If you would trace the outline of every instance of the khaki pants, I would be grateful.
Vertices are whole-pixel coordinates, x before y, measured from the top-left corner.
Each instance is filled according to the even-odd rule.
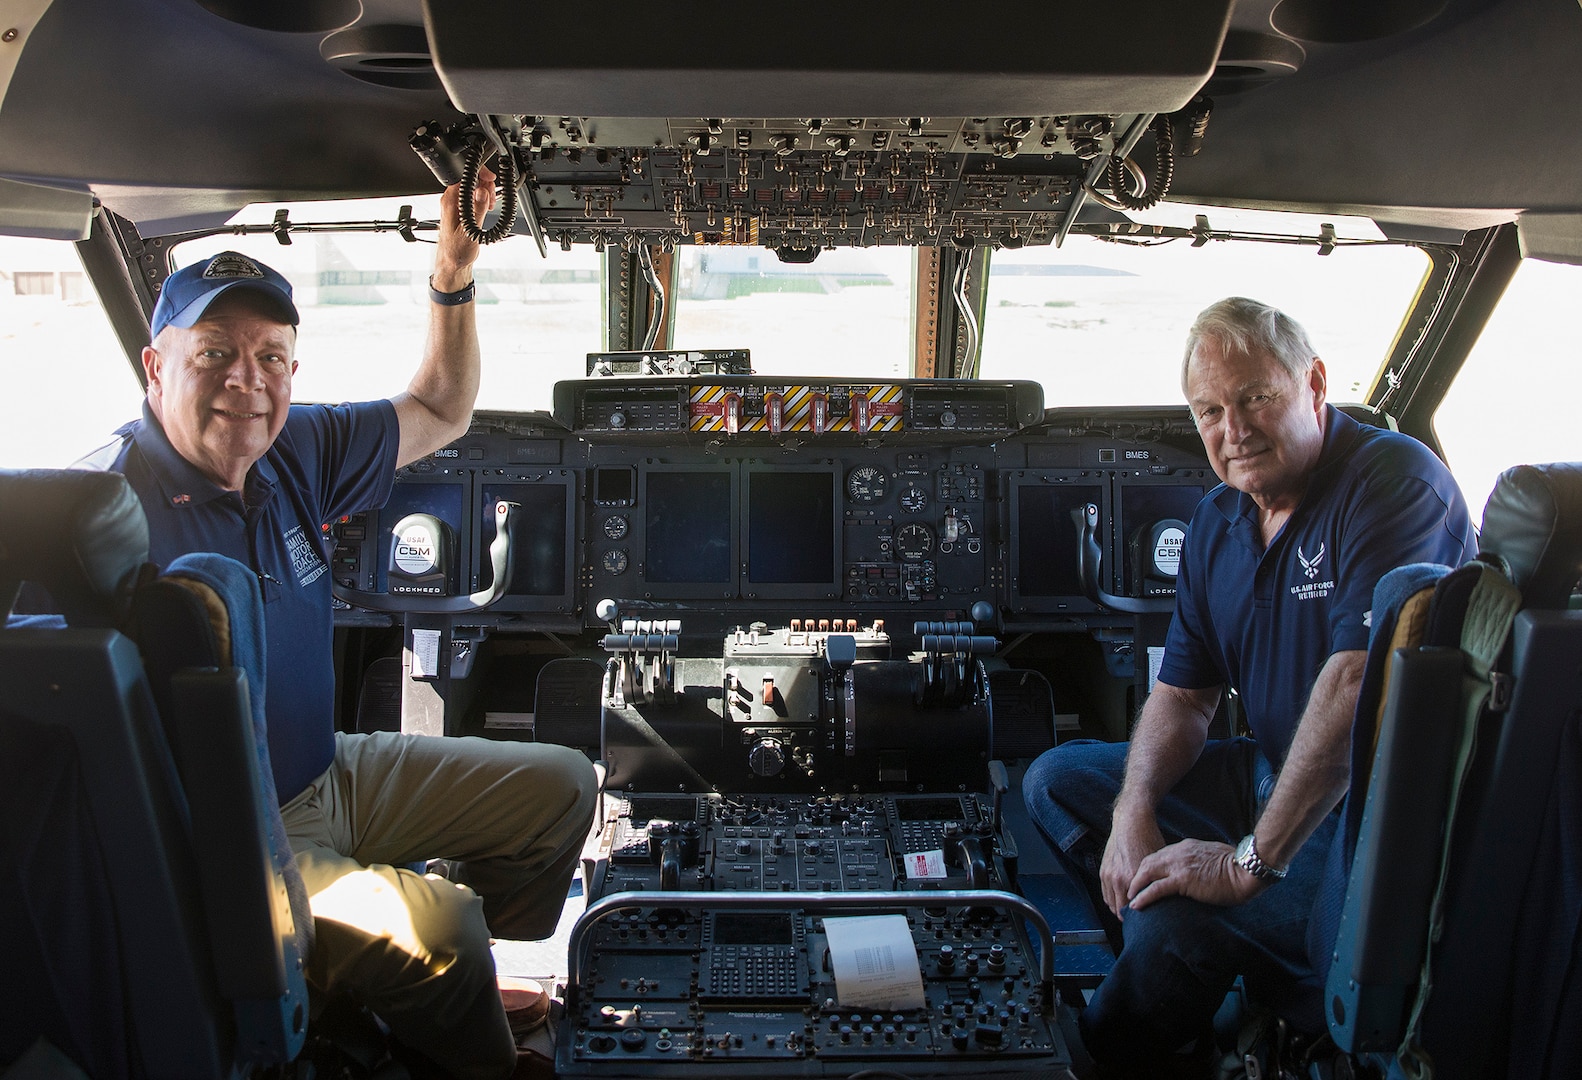
[[[281,810],[310,898],[317,936],[306,974],[315,991],[348,992],[382,1018],[397,1038],[460,1077],[502,1077],[515,1065],[515,1048],[496,988],[490,937],[539,939],[553,933],[595,809],[595,772],[582,753],[560,746],[461,738],[339,733],[334,764]],[[434,858],[456,860],[455,882],[405,869],[404,864]]]

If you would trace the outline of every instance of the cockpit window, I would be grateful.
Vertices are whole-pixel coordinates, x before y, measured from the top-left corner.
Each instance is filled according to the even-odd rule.
[[[175,249],[174,264],[179,267],[225,250],[239,250],[276,268],[291,281],[301,318],[293,399],[299,402],[336,402],[389,396],[405,388],[423,346],[429,307],[427,280],[433,261],[432,232],[419,232],[417,243],[407,243],[391,228],[383,232],[321,232],[294,234],[290,246],[280,245],[270,234],[216,235],[183,243]],[[546,260],[529,237],[516,236],[485,247],[475,267],[480,345],[484,359],[477,408],[513,411],[549,409],[555,381],[584,377],[587,353],[601,350],[603,309],[602,256],[587,246],[565,252],[551,245]],[[395,221],[404,204],[420,222],[438,219],[438,195],[403,199],[286,205],[291,222]],[[280,206],[249,206],[233,219],[233,224],[267,224]]]
[[[983,321],[981,378],[1039,380],[1050,406],[1178,404],[1181,343],[1196,312],[1224,295],[1245,294],[1282,307],[1306,325],[1327,366],[1332,401],[1364,401],[1429,264],[1420,250],[1386,243],[1372,222],[1360,219],[1168,205],[1134,217],[1149,223],[1190,227],[1204,214],[1215,232],[1278,237],[1288,242],[1108,240],[1073,234],[1062,247],[1042,245],[993,252]],[[911,374],[914,344],[915,251],[905,246],[826,250],[810,263],[787,263],[760,247],[682,245],[676,252],[672,349],[749,349],[756,374],[897,377]],[[208,236],[176,247],[176,266],[232,248],[268,262],[292,280],[303,319],[293,397],[299,401],[357,400],[399,392],[422,346],[432,245],[404,242],[391,225],[405,204],[419,221],[438,217],[438,196],[286,206],[292,223],[381,221],[382,231],[296,232],[285,246],[268,233]],[[527,236],[486,247],[476,267],[483,369],[478,408],[500,410],[547,409],[555,381],[585,376],[587,353],[603,350],[606,291],[604,255],[590,247],[551,248],[546,260]],[[267,225],[280,207],[261,204],[238,213],[232,224]],[[1339,242],[1326,256],[1318,254],[1317,238],[1328,224]]]
[[[5,389],[0,395],[0,461],[6,468],[64,467],[110,441],[115,428],[137,416],[143,393],[72,245],[65,241],[0,237],[0,365]]]
[[[1576,426],[1577,401],[1582,400],[1582,369],[1575,361],[1574,303],[1582,287],[1582,266],[1524,259],[1434,416],[1433,425],[1476,521],[1500,472],[1513,464],[1578,460],[1579,454]]]
[[[674,343],[680,349],[748,348],[755,373],[779,375],[910,377],[911,328],[909,324],[914,252],[896,246],[823,251],[811,264],[783,263],[774,252],[760,247],[687,247],[678,248],[678,293],[675,312]]]
[[[1198,248],[1191,240],[1115,242],[1073,235],[1059,248],[1044,246],[994,252],[988,281],[980,372],[982,378],[1040,380],[1048,406],[1181,404],[1180,368],[1186,332],[1199,311],[1224,296],[1245,295],[1280,307],[1305,326],[1327,369],[1330,401],[1364,402],[1430,264],[1418,249],[1386,244],[1346,245],[1345,240],[1382,240],[1373,222],[1359,219],[1163,205],[1152,212],[1133,216],[1150,223],[1192,227],[1197,214],[1206,215],[1214,231],[1318,238],[1325,222],[1333,225],[1341,244],[1320,256],[1317,244],[1211,240]]]

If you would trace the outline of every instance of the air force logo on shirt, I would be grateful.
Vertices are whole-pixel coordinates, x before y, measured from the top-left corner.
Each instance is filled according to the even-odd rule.
[[[1291,594],[1299,601],[1325,598],[1334,590],[1335,582],[1331,577],[1320,581],[1319,576],[1325,569],[1323,565],[1327,553],[1325,544],[1321,541],[1315,554],[1308,556],[1299,544],[1296,550],[1297,560],[1306,579],[1305,583],[1295,584],[1290,587]]]
[[[1308,558],[1302,553],[1302,548],[1298,545],[1297,554],[1298,560],[1301,564],[1309,580],[1316,579],[1319,572],[1319,568],[1325,556],[1325,545],[1321,542],[1317,552],[1312,558]]]

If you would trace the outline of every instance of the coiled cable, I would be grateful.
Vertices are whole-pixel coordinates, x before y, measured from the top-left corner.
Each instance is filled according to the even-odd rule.
[[[1116,156],[1111,157],[1108,172],[1108,180],[1113,199],[1128,210],[1141,211],[1153,208],[1168,194],[1174,176],[1173,129],[1169,115],[1159,115],[1152,125],[1156,140],[1154,176],[1152,182],[1141,184],[1135,195],[1127,181],[1127,166],[1133,163]]]
[[[1104,191],[1084,183],[1083,189],[1090,198],[1118,213],[1124,213],[1128,208],[1117,201]],[[1142,191],[1146,190],[1147,184],[1146,178],[1139,166],[1129,158],[1123,160],[1124,169],[1129,173],[1135,185],[1136,190]]]
[[[464,152],[462,176],[460,182],[460,223],[467,236],[478,244],[490,244],[500,241],[510,234],[515,225],[518,211],[518,184],[516,163],[513,155],[508,152],[499,155],[496,174],[496,190],[500,201],[498,221],[487,232],[480,228],[475,215],[473,197],[484,156],[484,142],[473,142]]]

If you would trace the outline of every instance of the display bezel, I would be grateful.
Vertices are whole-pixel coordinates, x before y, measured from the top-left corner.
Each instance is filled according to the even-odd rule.
[[[1008,535],[1008,591],[1012,610],[1035,613],[1089,613],[1101,609],[1097,599],[1084,593],[1079,584],[1068,592],[1028,592],[1026,568],[1034,562],[1045,562],[1051,557],[1048,550],[1024,551],[1023,534],[1028,527],[1025,506],[1028,492],[1070,491],[1080,488],[1097,488],[1099,515],[1096,537],[1102,558],[1098,581],[1100,589],[1108,589],[1115,557],[1111,524],[1113,520],[1113,500],[1111,478],[1107,473],[1091,470],[1062,470],[1019,470],[1011,475],[1009,495],[1009,521],[1013,523]],[[1071,558],[1075,558],[1075,541],[1073,537]]]
[[[575,521],[579,506],[574,474],[558,469],[550,473],[540,470],[495,470],[489,475],[474,475],[473,512],[477,527],[472,530],[471,573],[471,590],[476,592],[490,587],[493,580],[488,548],[493,539],[494,500],[485,489],[505,487],[524,487],[560,490],[565,506],[559,524],[562,557],[557,590],[553,592],[525,594],[507,593],[486,610],[504,613],[541,612],[570,612],[575,606],[575,567],[577,560]],[[515,526],[519,537],[536,526],[537,516],[534,508],[524,506],[521,523]]]
[[[469,531],[465,526],[471,515],[472,496],[465,476],[450,475],[427,478],[400,476],[393,484],[390,495],[383,506],[369,514],[371,533],[374,537],[374,591],[381,594],[389,592],[389,565],[392,543],[392,530],[401,519],[412,513],[430,513],[444,521],[451,529],[450,540],[456,551],[455,561],[447,576],[448,594],[457,595],[472,573],[472,555],[467,549]],[[440,491],[456,497],[455,518],[434,511],[434,501]],[[414,497],[420,493],[427,495],[426,499]]]
[[[1174,596],[1174,590],[1145,595],[1138,586],[1140,571],[1133,563],[1131,535],[1161,519],[1174,518],[1188,524],[1197,506],[1206,492],[1217,484],[1217,479],[1205,470],[1193,470],[1190,474],[1159,478],[1143,475],[1119,476],[1116,483],[1115,552],[1114,573],[1106,587],[1116,595],[1142,599],[1167,599]],[[1167,497],[1179,504],[1171,509],[1178,512],[1160,513],[1136,509],[1149,497],[1157,499],[1162,491],[1177,493]]]
[[[639,468],[637,501],[633,518],[632,550],[641,553],[634,570],[646,598],[712,598],[731,599],[739,594],[741,540],[736,526],[741,501],[739,471],[730,465],[694,465],[665,463],[644,465]],[[725,537],[728,547],[725,576],[723,580],[656,580],[653,574],[654,546],[653,527],[654,491],[655,477],[688,476],[721,476],[726,478],[727,503],[717,509],[726,524]]]
[[[767,463],[750,463],[744,471],[742,482],[743,500],[742,531],[742,591],[745,598],[835,599],[841,596],[843,564],[841,555],[842,501],[844,471],[835,463],[810,465],[786,466]],[[828,573],[818,578],[794,581],[754,580],[754,553],[755,512],[764,513],[765,493],[759,493],[756,505],[754,499],[756,482],[768,483],[791,476],[811,476],[823,481],[822,488],[828,499],[828,520],[822,528],[817,524],[803,536],[810,543],[821,538],[829,559]]]

